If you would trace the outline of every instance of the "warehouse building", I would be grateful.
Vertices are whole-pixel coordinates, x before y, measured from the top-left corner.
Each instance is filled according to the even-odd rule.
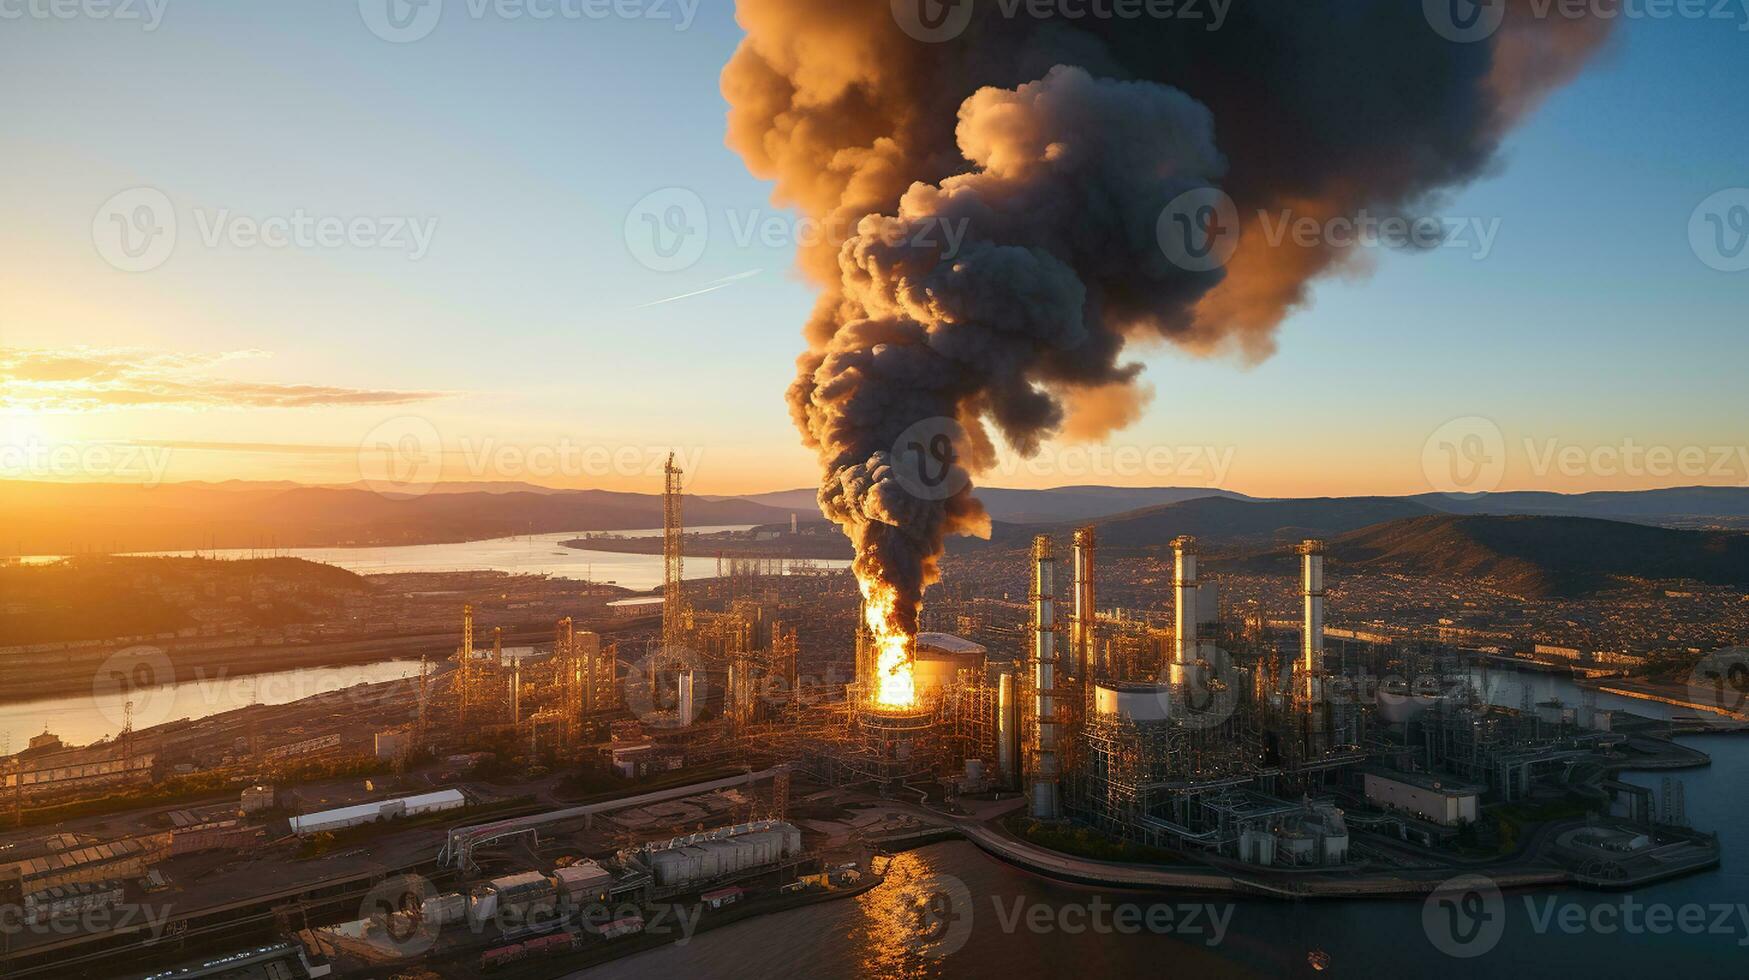
[[[1443,826],[1453,827],[1477,820],[1479,798],[1482,788],[1437,778],[1428,774],[1394,770],[1371,770],[1363,773],[1365,794],[1367,802],[1389,809],[1401,811]]]
[[[292,831],[300,837],[320,832],[331,832],[380,821],[408,817],[461,808],[468,802],[460,790],[450,789],[433,793],[356,805],[293,817],[290,822]]]

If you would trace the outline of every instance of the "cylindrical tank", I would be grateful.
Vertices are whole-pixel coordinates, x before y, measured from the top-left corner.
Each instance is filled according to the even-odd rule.
[[[1018,738],[1018,704],[1016,698],[1015,676],[1010,672],[1004,672],[998,677],[997,759],[998,771],[1005,784],[1012,785],[1016,777],[1016,765]]]
[[[1167,684],[1103,682],[1095,686],[1095,713],[1104,718],[1133,723],[1163,722],[1169,719],[1171,686]]]

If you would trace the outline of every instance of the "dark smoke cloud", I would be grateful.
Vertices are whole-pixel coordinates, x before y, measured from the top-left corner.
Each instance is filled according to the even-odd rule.
[[[1064,430],[1086,439],[1133,420],[1150,391],[1122,355],[1127,341],[1163,338],[1191,351],[1268,356],[1277,324],[1306,299],[1310,282],[1350,261],[1355,251],[1271,241],[1257,226],[1259,213],[1328,219],[1362,213],[1418,215],[1492,164],[1502,135],[1551,88],[1575,74],[1608,36],[1605,20],[1530,17],[1530,0],[1508,0],[1504,27],[1480,42],[1455,43],[1434,30],[1417,0],[1238,0],[1218,31],[1199,19],[1096,20],[1005,16],[998,0],[977,0],[971,23],[955,40],[932,45],[907,36],[882,0],[739,0],[738,17],[748,36],[723,75],[731,143],[755,174],[776,181],[775,200],[857,234],[803,251],[800,265],[822,288],[789,398],[798,426],[823,463],[822,507],[855,541],[860,571],[900,591],[892,626],[910,632],[946,535],[988,526],[966,480],[945,496],[915,492],[893,450],[901,437],[951,418],[961,465],[975,473],[994,457],[992,429],[1022,455]],[[1173,266],[1157,243],[1156,221],[1179,193],[1212,186],[1232,197],[1242,226],[1236,252],[1223,268],[1195,273]]]

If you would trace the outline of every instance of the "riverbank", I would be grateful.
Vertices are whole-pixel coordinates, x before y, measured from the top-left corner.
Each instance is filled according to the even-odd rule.
[[[1731,710],[1727,704],[1711,703],[1717,700],[1688,685],[1629,678],[1610,678],[1605,680],[1576,682],[1583,687],[1626,698],[1668,705],[1698,712],[1710,724],[1715,718],[1720,730],[1734,730],[1749,724],[1749,710]]]
[[[721,534],[688,534],[683,545],[683,557],[712,560],[717,557],[849,562],[855,555],[847,539],[835,531],[831,534],[785,534],[763,539],[736,532]],[[566,540],[562,542],[564,547],[587,551],[642,555],[659,555],[664,552],[661,538],[625,538],[601,537]]]

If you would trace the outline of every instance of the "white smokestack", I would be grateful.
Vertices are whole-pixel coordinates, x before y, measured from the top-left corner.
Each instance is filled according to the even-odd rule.
[[[1096,649],[1095,623],[1096,613],[1095,584],[1095,529],[1090,526],[1078,529],[1073,536],[1074,611],[1072,646],[1076,672],[1085,681],[1091,679],[1095,673]]]
[[[1302,556],[1302,592],[1304,601],[1301,670],[1309,676],[1320,674],[1323,669],[1324,635],[1324,603],[1325,595],[1324,572],[1324,542],[1308,538],[1297,549]]]
[[[1180,668],[1193,664],[1198,660],[1198,615],[1197,542],[1193,536],[1181,536],[1172,542],[1176,554],[1175,571],[1175,641],[1173,653],[1173,666]],[[1182,670],[1173,672],[1175,678]]]

